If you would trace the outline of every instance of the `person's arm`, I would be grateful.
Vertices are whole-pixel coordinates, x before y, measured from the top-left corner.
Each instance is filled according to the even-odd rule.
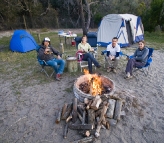
[[[146,57],[148,55],[149,49],[147,47],[143,52],[142,56],[139,57],[135,57],[135,59],[139,61],[143,61]]]
[[[46,57],[45,50],[42,48],[40,48],[38,52],[39,53],[39,57],[41,60],[45,60],[45,55]]]
[[[60,57],[60,53],[55,49],[56,48],[50,47],[51,48],[53,53],[55,53],[53,54],[58,56],[59,55]]]
[[[138,48],[137,48],[134,53],[133,55],[134,59],[137,55]]]
[[[106,49],[107,53],[106,56],[109,57],[110,53],[110,45],[108,45]]]
[[[94,49],[89,45],[91,44],[87,43],[88,49],[88,51],[94,51]]]
[[[117,49],[115,58],[119,58],[120,52],[120,47],[121,46],[117,45]]]
[[[110,51],[107,51],[107,57],[109,57],[110,53]]]

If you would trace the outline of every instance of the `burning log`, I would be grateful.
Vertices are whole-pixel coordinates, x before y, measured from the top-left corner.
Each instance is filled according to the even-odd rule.
[[[59,110],[58,113],[57,118],[55,122],[58,124],[60,122],[61,118],[61,110]]]
[[[76,130],[89,130],[93,129],[93,125],[89,124],[69,124],[69,126],[67,126],[71,129]]]
[[[67,138],[68,128],[68,124],[65,125],[64,134],[64,138]]]
[[[109,102],[109,106],[106,117],[111,118],[113,118],[114,111],[115,105],[116,100],[112,99],[109,99],[108,102]]]
[[[85,93],[88,94],[90,90],[90,88],[89,81],[85,81],[87,82],[84,82],[79,85],[79,89]]]
[[[67,107],[66,111],[62,117],[62,119],[67,119],[70,114],[72,110],[72,104],[71,104],[68,106]]]
[[[96,96],[93,101],[91,105],[91,108],[95,110],[97,110],[98,109],[100,104],[102,101],[100,97],[101,96]]]
[[[65,103],[62,109],[62,112],[61,119],[65,119],[63,117],[66,111],[67,107],[67,105],[69,104]]]
[[[120,120],[120,116],[122,107],[122,100],[117,100],[116,102],[114,114],[114,119],[118,121]]]
[[[70,143],[89,143],[94,141],[94,137],[92,136],[88,137],[75,141]]]
[[[72,120],[72,121],[74,124],[77,120],[77,98],[74,98],[73,107]]]
[[[88,117],[88,124],[92,124],[94,129],[95,127],[95,111],[93,109],[89,109],[88,111],[87,109]]]

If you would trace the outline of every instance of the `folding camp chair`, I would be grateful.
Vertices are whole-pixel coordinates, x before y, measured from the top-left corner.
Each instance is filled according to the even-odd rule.
[[[154,49],[152,48],[147,48],[149,49],[148,58],[148,59],[145,66],[141,67],[134,67],[136,68],[132,71],[134,72],[139,71],[143,73],[144,73],[145,76],[147,76],[149,72],[151,63],[152,63],[152,57]],[[133,58],[135,56],[131,55],[133,56],[129,56],[129,58]]]
[[[47,66],[52,67],[50,66],[46,63],[46,61],[40,59],[39,56],[39,52],[38,54],[40,46],[37,46],[36,49],[37,54],[37,58],[38,62],[41,67],[41,72],[44,72],[45,73],[47,77],[52,77],[55,72],[54,69],[51,74],[48,74],[47,70],[46,72],[46,67],[49,67]]]
[[[86,61],[82,60],[83,56],[83,54],[82,53],[78,51],[77,53],[76,51],[76,56],[78,60],[78,62],[82,73],[82,70],[83,68],[88,67],[88,61]],[[94,58],[95,58],[97,53],[93,53],[95,52],[91,53],[91,55],[92,53]],[[92,67],[93,65],[96,71],[96,65],[95,67],[93,63],[92,62]]]

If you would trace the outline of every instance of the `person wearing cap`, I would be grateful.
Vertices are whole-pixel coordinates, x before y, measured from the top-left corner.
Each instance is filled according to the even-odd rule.
[[[61,74],[63,74],[64,69],[65,65],[65,61],[60,57],[60,53],[53,47],[50,44],[50,38],[46,37],[45,37],[41,45],[40,46],[39,53],[39,57],[41,60],[45,60],[48,65],[53,67],[54,71],[55,70],[56,75],[55,79],[56,77],[56,80],[60,80]],[[54,55],[58,56],[55,59]]]

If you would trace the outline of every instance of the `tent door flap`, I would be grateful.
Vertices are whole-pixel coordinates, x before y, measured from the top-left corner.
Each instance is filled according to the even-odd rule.
[[[133,43],[133,38],[130,24],[130,21],[126,21],[126,26],[128,38],[129,44],[132,45]]]

